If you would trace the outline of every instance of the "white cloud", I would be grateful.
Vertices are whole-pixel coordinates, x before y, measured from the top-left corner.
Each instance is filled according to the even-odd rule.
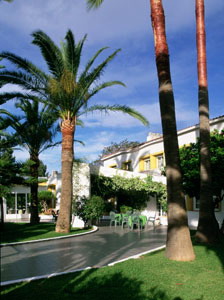
[[[121,128],[119,129],[139,127],[142,126],[140,122],[132,117],[122,113],[118,112],[112,112],[107,114],[96,112],[97,113],[90,114],[83,118],[86,127],[97,128],[97,127],[114,128]],[[157,125],[161,124],[159,104],[158,102],[155,102],[151,104],[146,104],[132,105],[132,109],[133,108],[142,114],[148,119],[150,124]],[[177,120],[183,122],[187,124],[191,122],[195,122],[197,114],[194,110],[189,109],[187,105],[189,102],[184,103],[184,99],[181,99],[181,101],[177,100],[176,103],[176,112]],[[137,101],[134,102],[137,103]]]
[[[52,148],[49,149],[40,154],[40,158],[47,166],[47,171],[51,173],[54,170],[60,171],[61,169],[61,147],[59,144],[59,146]]]
[[[117,0],[105,1],[100,9],[87,12],[85,1],[63,0],[37,0],[19,0],[9,5],[1,3],[1,22],[19,34],[28,35],[34,30],[38,29],[42,29],[58,40],[64,36],[66,30],[70,28],[80,36],[88,32],[90,43],[104,43],[110,40],[130,37],[134,37],[138,34],[148,34],[152,37],[150,14],[149,1],[125,0]],[[194,2],[187,0],[164,0],[167,27],[168,31],[177,32],[189,26],[194,26]],[[207,0],[205,3],[207,16],[213,15],[217,11],[224,7],[223,0],[215,0],[211,1]]]
[[[24,161],[28,159],[29,159],[29,155],[28,151],[24,150],[26,149],[23,149],[19,150],[14,150],[13,154],[16,158],[17,161]]]

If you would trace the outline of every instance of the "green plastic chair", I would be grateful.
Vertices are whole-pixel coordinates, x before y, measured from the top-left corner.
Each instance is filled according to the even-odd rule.
[[[134,229],[134,225],[135,225],[139,228],[137,229],[141,229],[141,222],[139,217],[139,213],[137,213],[135,212],[132,216],[132,227],[131,225],[132,231]]]
[[[131,211],[127,211],[126,213],[122,215],[122,228],[124,228],[124,225],[127,224],[128,225],[129,220],[129,216],[131,216],[132,212]]]
[[[115,212],[111,211],[110,214],[110,225],[111,227],[113,223],[114,223],[115,228],[117,224],[120,225],[120,220],[116,218],[116,216]]]

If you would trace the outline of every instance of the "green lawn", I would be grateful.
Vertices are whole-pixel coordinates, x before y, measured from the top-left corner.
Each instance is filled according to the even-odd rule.
[[[9,299],[11,300],[16,299],[37,300],[41,299],[56,300],[62,299],[105,300],[109,299],[120,300],[224,300],[224,243],[218,247],[209,247],[198,245],[195,246],[196,260],[192,262],[176,262],[167,260],[164,256],[164,251],[144,256],[136,260],[130,260],[116,265],[112,267],[107,267],[99,269],[94,269],[67,275],[59,276],[48,279],[2,287],[1,300]]]
[[[88,231],[89,230],[85,230],[74,228],[72,228],[71,232],[68,234],[60,233],[56,233],[55,230],[55,224],[53,223],[41,223],[37,225],[33,225],[26,223],[5,223],[4,225],[4,229],[1,233],[1,240],[0,238],[1,243],[21,242],[26,241],[36,240],[57,237],[75,234]]]

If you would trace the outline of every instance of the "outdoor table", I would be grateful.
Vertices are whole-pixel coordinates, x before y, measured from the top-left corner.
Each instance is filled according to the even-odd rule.
[[[147,217],[143,215],[139,215],[138,217],[140,221],[140,225],[141,227],[145,227],[145,226],[147,222]],[[134,216],[129,216],[128,220],[128,224],[131,229],[133,222],[133,221],[132,217]]]
[[[147,223],[147,217],[143,215],[140,215],[139,218],[141,223],[141,227],[145,227],[145,226]]]

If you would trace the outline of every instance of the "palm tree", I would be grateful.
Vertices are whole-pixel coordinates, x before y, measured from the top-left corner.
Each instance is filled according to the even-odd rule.
[[[45,107],[39,108],[39,103],[36,98],[36,101],[31,101],[23,99],[16,103],[16,107],[21,109],[23,116],[16,116],[6,111],[2,110],[0,111],[7,115],[8,126],[14,129],[17,140],[17,144],[28,151],[30,156],[30,177],[28,181],[31,189],[31,216],[30,223],[35,224],[39,223],[38,208],[38,178],[39,156],[43,151],[60,143],[59,142],[53,143],[53,140],[56,135],[58,130],[56,126],[54,126],[56,120],[52,114],[50,110]]]
[[[182,184],[182,177],[180,167],[179,149],[178,144],[176,124],[175,109],[174,97],[171,79],[168,47],[166,39],[164,10],[163,9],[162,0],[150,0],[151,10],[151,17],[154,37],[157,71],[158,73],[160,110],[161,114],[166,164],[167,190],[168,202],[168,227],[166,249],[166,255],[169,259],[185,261],[193,260],[195,257],[190,237],[184,196]],[[87,0],[87,4],[89,9],[98,7],[104,0]]]
[[[212,190],[210,147],[210,136],[209,113],[208,82],[207,84],[207,70],[206,47],[206,37],[204,15],[204,0],[196,0],[196,27],[197,55],[198,77],[198,89],[199,111],[199,120],[200,142],[200,202],[199,221],[196,236],[199,241],[208,243],[212,243],[219,240],[219,226],[214,214],[214,210]]]
[[[166,248],[166,255],[169,259],[186,261],[193,260],[195,257],[192,245],[188,226],[188,222],[185,204],[185,200],[182,183],[182,178],[180,166],[179,149],[177,135],[174,97],[171,79],[168,47],[166,39],[165,24],[165,19],[163,7],[161,0],[151,0],[151,15],[154,38],[156,62],[159,84],[159,91],[160,109],[162,122],[164,146],[166,161],[167,192],[168,196],[168,228]]]
[[[13,83],[21,86],[32,93],[37,93],[42,100],[61,121],[60,128],[62,135],[62,153],[61,157],[62,163],[62,186],[60,208],[60,214],[56,226],[56,232],[70,232],[70,227],[71,205],[73,196],[72,185],[72,171],[74,152],[73,142],[77,123],[81,115],[97,110],[102,111],[120,111],[128,114],[140,120],[143,124],[147,125],[148,121],[140,114],[134,110],[126,106],[117,105],[109,106],[98,105],[88,106],[88,101],[102,89],[115,85],[125,86],[121,81],[113,81],[98,83],[109,62],[116,56],[120,49],[116,50],[101,63],[97,66],[93,67],[94,62],[98,57],[106,48],[101,48],[88,62],[82,72],[79,72],[82,51],[86,36],[76,44],[72,33],[69,29],[65,37],[65,41],[60,49],[43,31],[37,31],[32,34],[34,38],[32,43],[39,47],[48,67],[50,74],[45,73],[28,61],[11,53],[5,52],[0,54],[0,56],[7,59],[23,70],[21,71],[2,71],[0,74],[0,80],[4,83]],[[5,101],[14,97],[28,97],[23,93],[15,93],[15,95],[4,93],[0,99],[5,99]]]

